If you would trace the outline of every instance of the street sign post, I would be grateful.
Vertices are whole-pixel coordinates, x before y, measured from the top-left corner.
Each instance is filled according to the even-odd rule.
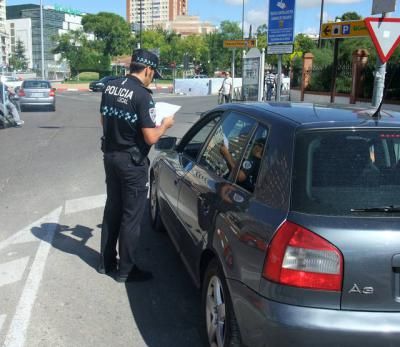
[[[340,22],[324,23],[321,28],[321,32],[320,35],[321,39],[349,38],[358,37],[369,36],[369,32],[365,23],[364,20],[356,20],[352,21],[346,21]]]
[[[369,31],[372,40],[375,46],[380,59],[382,63],[387,62],[400,42],[400,18],[382,18],[370,17],[365,19],[366,25]]]
[[[224,40],[223,43],[223,47],[226,48],[252,48],[256,47],[256,40],[254,39],[240,39],[238,40]]]
[[[293,52],[294,32],[295,6],[295,0],[269,0],[268,34],[267,41],[268,41],[267,54],[278,54],[278,64],[276,93],[276,100],[280,102],[280,96],[282,69],[282,54],[290,54]]]

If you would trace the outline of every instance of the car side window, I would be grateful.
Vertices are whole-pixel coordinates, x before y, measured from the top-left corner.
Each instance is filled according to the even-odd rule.
[[[252,137],[247,147],[241,163],[240,168],[237,173],[236,180],[236,184],[242,187],[250,192],[254,192],[255,187],[260,170],[262,158],[265,150],[267,137],[268,133],[268,129],[264,126],[259,126]]]
[[[213,172],[220,177],[228,178],[235,169],[238,164],[246,146],[248,140],[256,123],[255,119],[233,112],[231,112],[218,126],[208,143],[200,159],[200,164]]]
[[[184,146],[182,152],[187,158],[196,161],[197,157],[200,152],[203,145],[207,139],[207,138],[213,129],[219,121],[221,117],[219,114],[218,116],[214,117],[208,122],[202,126]]]

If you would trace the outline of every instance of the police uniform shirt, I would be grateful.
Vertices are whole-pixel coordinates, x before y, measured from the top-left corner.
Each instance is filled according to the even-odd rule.
[[[140,128],[152,128],[156,127],[155,122],[155,104],[152,97],[152,91],[144,86],[139,79],[128,74],[127,76],[110,81],[103,91],[100,109],[100,112],[103,116],[103,126],[105,138],[105,151],[123,151],[135,146],[139,148],[143,156],[147,156],[151,146],[144,141],[143,134]]]

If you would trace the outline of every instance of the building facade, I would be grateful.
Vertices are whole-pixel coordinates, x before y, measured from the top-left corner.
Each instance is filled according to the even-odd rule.
[[[32,45],[32,23],[30,18],[19,18],[21,19],[8,20],[6,21],[7,25],[7,31],[10,37],[9,55],[15,54],[15,48],[18,42],[21,41],[25,50],[25,57],[27,60],[29,70],[33,68]]]
[[[137,30],[141,23],[143,29],[155,27],[156,23],[171,21],[175,20],[177,16],[187,15],[187,0],[126,0],[126,17],[128,22]]]
[[[191,16],[185,15],[187,16],[177,16],[174,21],[161,22],[157,22],[156,26],[169,31],[173,31],[180,34],[182,36],[197,35],[208,34],[216,31],[216,27],[210,23],[206,22],[201,22],[198,16]]]
[[[81,21],[83,14],[75,10],[65,9],[59,7],[49,6],[43,7],[43,29],[44,73],[46,77],[62,72],[66,72],[67,67],[65,63],[59,61],[60,57],[51,52],[55,47],[54,37],[72,30],[77,30],[82,28]],[[28,5],[23,5],[7,6],[7,19],[10,23],[18,19],[30,19],[31,26],[32,68],[41,74],[42,70],[41,47],[42,48],[40,18],[40,5],[30,4]]]
[[[6,0],[0,0],[0,63],[3,67],[8,65],[8,48],[10,43],[9,40],[9,36],[7,32],[6,23]]]

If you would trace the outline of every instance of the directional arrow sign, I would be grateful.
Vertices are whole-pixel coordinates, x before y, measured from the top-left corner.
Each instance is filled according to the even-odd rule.
[[[368,28],[367,30],[364,20],[352,20],[354,21],[349,21],[326,23],[322,24],[320,36],[321,36],[321,39],[348,38],[369,36]]]
[[[377,52],[382,62],[383,63],[387,62],[400,42],[400,18],[382,18],[368,17],[370,18],[365,18],[365,22],[368,29],[373,42],[377,50]]]
[[[237,40],[224,40],[223,43],[223,47],[226,48],[252,48],[256,46],[256,40],[254,39],[239,39]]]

